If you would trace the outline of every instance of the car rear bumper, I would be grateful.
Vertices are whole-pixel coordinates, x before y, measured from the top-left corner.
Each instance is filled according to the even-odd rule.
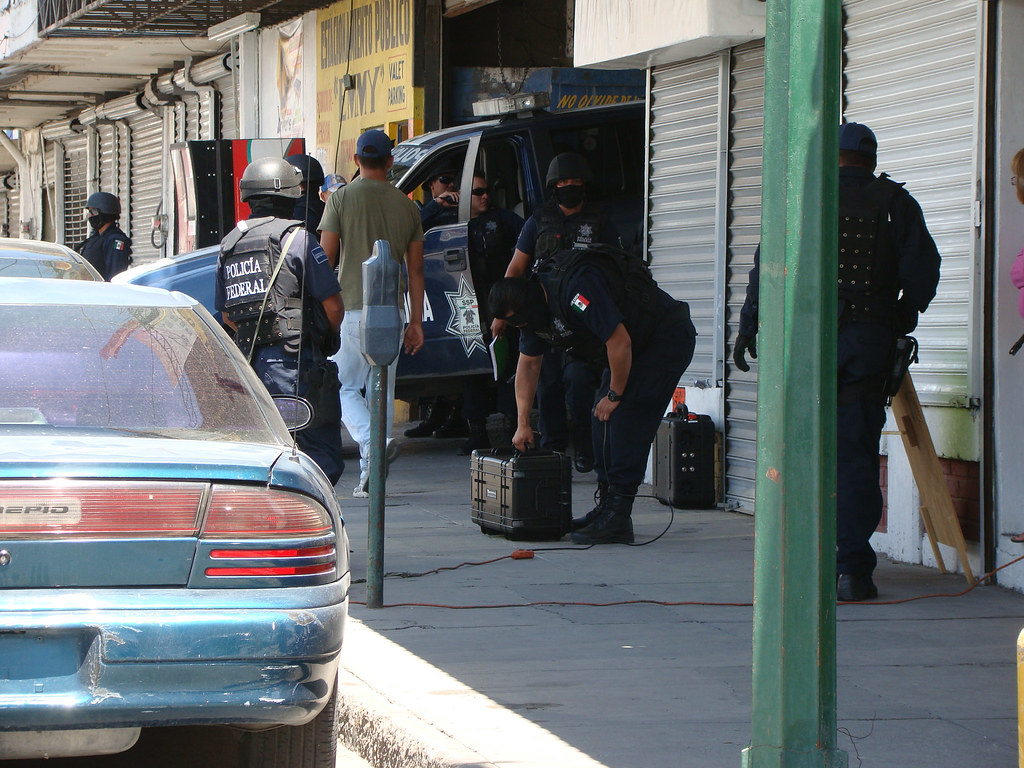
[[[32,597],[29,589],[7,592],[0,615],[0,730],[9,730],[183,724],[301,724],[313,718],[328,700],[335,680],[347,615],[347,579],[334,585],[290,590],[251,590],[240,605],[239,591],[140,590],[62,591],[63,610],[50,604],[53,593],[36,594],[35,609],[19,606]]]

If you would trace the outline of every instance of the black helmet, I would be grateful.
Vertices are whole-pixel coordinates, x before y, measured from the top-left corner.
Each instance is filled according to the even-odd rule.
[[[325,178],[323,169],[320,163],[313,157],[309,155],[290,155],[284,158],[288,163],[299,169],[302,174],[302,181],[310,187],[314,186],[319,187],[323,184]]]
[[[105,192],[96,192],[89,196],[86,203],[85,208],[94,208],[103,214],[116,217],[120,216],[121,212],[121,206],[119,200],[115,195]]]
[[[574,152],[564,152],[554,157],[549,166],[546,179],[546,186],[552,187],[558,180],[580,178],[586,184],[592,183],[591,171],[588,163],[582,156]]]
[[[257,196],[273,196],[287,198],[299,198],[302,194],[300,187],[302,180],[302,172],[283,158],[273,157],[263,157],[253,161],[247,166],[239,183],[240,197],[243,202]]]

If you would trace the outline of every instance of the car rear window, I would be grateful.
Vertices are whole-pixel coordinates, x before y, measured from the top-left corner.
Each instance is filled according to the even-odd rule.
[[[218,335],[191,308],[99,306],[44,306],[2,305],[0,313],[0,425],[34,425],[65,428],[112,430],[129,435],[276,443],[282,439],[264,413],[277,410],[249,371],[243,372],[242,360],[230,356]]]
[[[63,259],[53,259],[34,257],[21,257],[5,253],[0,253],[0,277],[18,277],[87,280],[94,281],[98,279],[87,267],[82,264]]]

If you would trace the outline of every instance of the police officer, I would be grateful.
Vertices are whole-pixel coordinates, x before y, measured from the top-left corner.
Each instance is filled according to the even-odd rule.
[[[430,199],[425,202],[420,209],[421,219],[424,231],[434,227],[455,223],[458,221],[459,193],[457,183],[457,175],[455,171],[447,170],[434,175],[423,184],[423,189],[430,195]]]
[[[320,194],[320,190],[325,181],[325,175],[321,164],[313,157],[309,155],[290,155],[285,158],[288,163],[299,169],[302,175],[302,180],[300,188],[301,195],[296,199],[291,218],[302,222],[307,231],[318,238],[318,228],[326,205]]]
[[[896,337],[910,333],[936,293],[941,260],[918,203],[903,187],[883,174],[875,176],[877,141],[872,131],[864,124],[846,123],[839,130],[839,228],[838,279],[839,299],[837,419],[837,598],[842,601],[857,601],[875,598],[878,590],[871,577],[877,561],[869,539],[881,520],[879,441],[885,418],[884,380],[893,360]],[[740,371],[749,371],[745,351],[756,357],[755,338],[758,328],[759,248],[750,277],[734,349],[734,362]]]
[[[88,197],[85,208],[85,214],[92,231],[89,237],[77,246],[76,250],[92,264],[105,280],[109,281],[114,275],[126,270],[132,262],[131,239],[116,225],[122,211],[118,198],[112,194],[104,192],[95,192]]]
[[[601,207],[586,201],[587,188],[594,180],[586,159],[573,151],[555,155],[548,168],[546,182],[551,197],[548,203],[526,221],[505,275],[509,277],[524,275],[562,250],[598,244],[620,246],[619,237],[606,211]],[[560,350],[552,347],[538,389],[541,440],[542,448],[564,451],[569,440],[565,405],[567,400],[573,422],[577,472],[589,472],[593,466],[589,414],[599,374],[593,367],[579,360],[564,360]],[[502,334],[505,324],[498,315],[492,323],[492,332],[496,337]]]
[[[327,358],[338,350],[340,324],[345,312],[339,285],[324,251],[300,221],[291,218],[296,200],[301,196],[301,171],[282,158],[266,157],[251,162],[239,182],[240,198],[251,207],[251,216],[237,225],[222,241],[215,286],[215,306],[235,333],[235,340],[270,393],[304,396],[313,406],[314,420],[295,437],[300,448],[313,458],[334,485],[342,474],[338,373],[335,364]]]
[[[659,289],[642,261],[617,249],[599,246],[561,251],[529,277],[503,278],[494,284],[489,295],[490,312],[522,330],[515,386],[519,422],[512,443],[522,451],[535,442],[530,424],[530,412],[548,345],[566,349],[570,355],[602,366],[603,372],[593,408],[598,505],[584,516],[573,520],[573,542],[583,544],[632,543],[634,539],[631,518],[633,499],[644,476],[649,449],[677,383],[692,358],[696,336],[687,305]]]

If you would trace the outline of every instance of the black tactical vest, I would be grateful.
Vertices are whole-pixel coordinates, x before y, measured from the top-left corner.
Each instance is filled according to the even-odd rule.
[[[606,365],[606,351],[604,343],[587,331],[574,330],[568,320],[564,298],[564,282],[583,264],[598,267],[605,277],[612,298],[623,317],[623,324],[629,334],[633,349],[638,353],[646,348],[660,321],[675,312],[689,318],[688,304],[676,300],[659,288],[643,260],[620,249],[605,245],[595,246],[560,251],[539,266],[537,273],[547,293],[549,313],[551,321],[549,328],[534,332],[543,340],[555,347],[566,349],[573,357]]]
[[[598,234],[600,230],[602,219],[600,208],[591,204],[586,204],[581,212],[568,218],[562,214],[556,203],[552,203],[543,207],[536,215],[538,234],[534,255],[534,272],[544,262],[560,252],[568,249],[583,248],[598,244]]]
[[[282,243],[293,228],[301,226],[302,222],[272,217],[245,220],[222,240],[219,266],[225,290],[225,314],[237,327],[235,341],[247,355],[253,347],[282,343],[292,355],[298,351],[303,325],[301,287],[297,277],[283,263],[278,270],[278,262],[282,257]]]
[[[892,247],[889,220],[889,212],[894,195],[901,193],[903,185],[893,182],[884,173],[863,186],[842,185],[839,192],[838,285],[841,310],[841,322],[868,322],[889,323],[893,320],[899,289],[897,256]]]

